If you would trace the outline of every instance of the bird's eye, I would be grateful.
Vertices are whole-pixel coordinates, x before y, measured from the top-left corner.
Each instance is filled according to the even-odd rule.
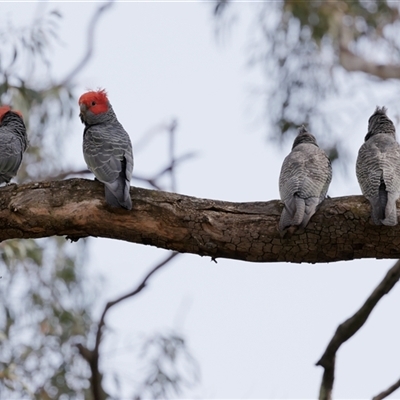
[[[95,106],[97,104],[93,101],[92,100],[91,106]]]

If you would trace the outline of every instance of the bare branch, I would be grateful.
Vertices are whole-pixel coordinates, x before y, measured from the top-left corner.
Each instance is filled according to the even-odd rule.
[[[80,176],[92,174],[92,172],[91,171],[87,169],[73,170],[72,169],[70,170],[61,171],[58,175],[54,176],[46,176],[45,178],[49,180],[62,180],[70,176]],[[41,177],[40,180],[44,179],[44,177]]]
[[[133,297],[143,290],[146,286],[147,282],[153,274],[167,264],[174,258],[180,254],[176,252],[175,251],[149,271],[148,273],[138,286],[130,292],[120,297],[113,301],[108,302],[103,312],[99,322],[96,337],[96,342],[94,351],[98,353],[99,347],[101,340],[102,334],[102,330],[105,324],[105,317],[109,309],[119,303],[129,298]]]
[[[168,129],[170,139],[169,144],[169,152],[170,162],[171,164],[169,169],[171,181],[171,189],[172,193],[177,191],[176,184],[176,180],[174,171],[175,163],[175,136],[177,125],[178,124],[176,119],[173,119]]]
[[[133,146],[135,150],[135,151],[139,151],[143,149],[155,138],[157,134],[164,132],[168,128],[169,124],[161,123],[151,128],[146,132],[135,142]]]
[[[142,148],[148,144],[155,136],[157,134],[161,132],[167,133],[169,137],[169,147],[168,149],[169,163],[166,167],[162,169],[152,177],[148,178],[141,176],[134,175],[133,178],[142,181],[146,182],[156,189],[163,190],[161,189],[167,190],[167,188],[162,186],[158,181],[161,178],[167,173],[170,175],[170,180],[171,184],[168,189],[173,192],[177,192],[176,183],[176,175],[175,177],[176,168],[180,163],[194,157],[197,153],[193,152],[187,153],[178,157],[175,154],[176,130],[178,126],[178,122],[176,119],[172,119],[168,124],[159,124],[150,130],[137,142],[135,144],[134,149]]]
[[[162,190],[162,187],[158,185],[157,181],[156,183],[157,178],[149,178],[143,177],[135,174],[134,173],[133,178],[139,181],[145,182],[149,184],[152,187],[157,190]]]
[[[175,155],[175,140],[177,124],[177,120],[173,119],[169,125],[162,124],[149,131],[141,140],[140,143],[144,146],[154,135],[160,131],[166,131],[169,135],[169,164],[158,172],[152,177],[146,177],[135,174],[132,175],[132,178],[139,181],[148,183],[152,188],[159,190],[167,189],[158,183],[159,180],[167,173],[170,175],[171,185],[170,190],[174,192],[176,191],[176,176],[175,178],[176,167],[183,162],[195,157],[197,153],[195,152],[189,152],[177,157]],[[71,176],[81,176],[91,174],[93,173],[85,168],[84,169],[74,170],[65,170],[60,172],[55,176],[43,176],[38,179],[40,180],[61,180]]]
[[[372,400],[381,400],[385,398],[400,388],[400,378],[398,381],[391,386],[386,390],[375,396],[374,396]]]
[[[174,252],[153,268],[152,268],[141,282],[135,289],[113,301],[107,303],[104,309],[98,324],[94,349],[90,351],[79,344],[78,348],[81,354],[85,359],[89,363],[92,375],[91,380],[91,387],[94,400],[106,400],[106,395],[102,387],[102,375],[99,369],[99,348],[101,343],[103,331],[105,324],[105,317],[110,308],[123,301],[136,295],[144,289],[148,281],[152,275],[168,263],[180,253]]]
[[[195,152],[190,152],[182,155],[171,160],[170,164],[162,169],[151,178],[145,177],[135,174],[132,175],[132,179],[148,183],[152,188],[159,190],[164,190],[157,182],[164,174],[169,173],[173,176],[175,172],[177,166],[181,163],[195,157],[197,153]],[[67,178],[71,176],[80,176],[93,174],[90,170],[86,169],[72,170],[68,170],[62,171],[55,176],[51,176],[41,177],[41,179],[56,180],[62,180]]]
[[[114,0],[109,0],[101,5],[96,11],[93,15],[88,26],[87,41],[86,51],[84,55],[73,70],[64,78],[60,84],[62,86],[64,86],[73,80],[73,79],[84,67],[90,59],[93,53],[94,45],[94,32],[100,17],[106,11],[112,6]]]
[[[110,207],[105,203],[104,185],[96,181],[75,178],[63,181],[50,181],[0,187],[0,241],[13,238],[34,238],[66,235],[73,240],[89,236],[110,238],[154,246],[165,249],[196,254],[213,258],[227,258],[258,262],[300,262],[321,263],[362,258],[400,258],[400,225],[392,227],[370,225],[370,205],[363,196],[350,196],[325,200],[304,231],[296,233],[289,237],[281,238],[277,228],[282,209],[281,201],[237,203],[191,197],[169,192],[157,191],[134,187],[130,190],[133,206],[131,211]]]
[[[400,259],[387,273],[385,277],[368,298],[360,309],[351,317],[341,324],[339,326],[321,358],[316,364],[324,368],[324,372],[319,395],[319,400],[330,400],[332,397],[332,392],[334,380],[335,365],[336,353],[342,344],[350,338],[362,327],[381,298],[389,292],[400,279]]]
[[[155,175],[155,177],[151,180],[155,181],[161,178],[165,173],[169,172],[173,176],[175,169],[177,165],[183,162],[195,157],[197,153],[195,152],[184,153],[183,155],[176,158],[172,158],[170,164]],[[173,189],[174,185],[174,182],[171,186],[171,191],[177,191]]]

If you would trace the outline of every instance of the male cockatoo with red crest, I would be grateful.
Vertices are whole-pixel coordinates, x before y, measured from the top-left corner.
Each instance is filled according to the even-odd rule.
[[[85,126],[83,137],[83,150],[84,158],[89,168],[94,174],[97,179],[105,185],[105,197],[108,204],[114,207],[121,207],[130,210],[132,206],[130,194],[130,184],[133,168],[133,160],[132,145],[129,136],[118,120],[109,101],[105,90],[85,92],[79,99],[80,113],[80,117]]]
[[[23,121],[22,114],[18,111],[11,110],[11,106],[1,106],[0,109],[0,184],[9,182],[17,173],[22,161],[23,155],[28,145],[28,142],[25,125]]]

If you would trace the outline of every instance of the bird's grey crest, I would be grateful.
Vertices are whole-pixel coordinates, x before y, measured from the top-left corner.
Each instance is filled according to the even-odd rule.
[[[387,115],[387,107],[382,107],[377,106],[374,113],[371,116],[368,121],[368,131],[365,137],[366,142],[371,136],[379,134],[386,134],[391,135],[395,138],[396,137],[395,132],[395,128],[393,123]]]
[[[308,143],[313,144],[318,147],[318,145],[316,141],[316,138],[310,133],[308,131],[304,125],[302,125],[298,130],[298,134],[295,139],[292,148],[292,150],[297,146],[302,143]]]

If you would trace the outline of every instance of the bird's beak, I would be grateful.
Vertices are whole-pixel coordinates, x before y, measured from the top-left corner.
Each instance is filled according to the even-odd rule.
[[[80,103],[80,112],[79,116],[80,118],[82,123],[84,123],[84,116],[86,113],[87,109],[86,105],[82,103],[81,105]]]

